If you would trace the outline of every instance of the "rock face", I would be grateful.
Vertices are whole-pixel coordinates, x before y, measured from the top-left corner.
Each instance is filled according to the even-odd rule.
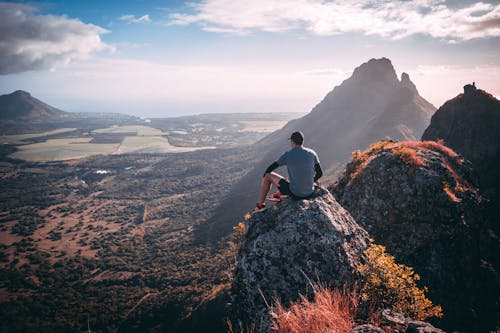
[[[365,228],[378,244],[385,245],[389,253],[393,254],[398,262],[411,266],[421,277],[422,285],[429,286],[429,298],[436,304],[443,305],[444,319],[439,325],[449,329],[458,329],[473,332],[493,328],[495,324],[496,298],[496,285],[493,273],[484,268],[480,248],[483,219],[481,203],[482,198],[478,192],[477,183],[469,162],[450,149],[435,142],[379,142],[363,153],[357,153],[346,167],[344,174],[332,188],[332,192],[341,205],[347,209],[361,226]]]
[[[376,326],[372,324],[365,324],[354,327],[351,333],[383,333],[387,332],[396,333],[445,333],[443,330],[439,329],[428,323],[414,320],[402,314],[388,309],[386,309],[381,312],[378,325]]]
[[[233,223],[255,204],[261,177],[266,167],[278,158],[289,146],[287,139],[293,131],[301,130],[305,135],[305,146],[312,148],[318,153],[325,175],[335,175],[337,170],[340,171],[354,149],[366,149],[370,143],[382,139],[407,140],[417,140],[428,124],[436,108],[419,95],[417,89],[405,72],[399,81],[390,59],[372,59],[356,68],[351,76],[326,95],[322,101],[313,108],[311,112],[302,118],[290,121],[285,127],[271,134],[256,144],[255,149],[261,152],[262,159],[248,175],[235,185],[233,190],[221,204],[220,208],[210,222],[216,234],[223,234],[231,230]],[[277,169],[282,174],[287,170]]]
[[[48,105],[33,97],[26,91],[19,90],[9,94],[0,96],[0,120],[46,120],[46,118],[65,115],[66,112],[57,109],[49,105]]]
[[[274,297],[279,297],[284,304],[291,300],[297,300],[299,293],[308,294],[312,291],[309,279],[314,282],[320,281],[331,287],[341,287],[352,284],[359,275],[358,266],[364,259],[363,252],[368,244],[368,234],[358,226],[346,210],[341,207],[326,189],[322,188],[316,191],[317,197],[308,200],[294,201],[290,199],[256,214],[247,223],[247,231],[239,256],[232,287],[233,299],[232,311],[233,323],[240,320],[244,327],[253,323],[257,325],[257,332],[268,331],[270,322],[266,301],[272,303]]]
[[[500,195],[500,175],[499,171],[500,155],[500,101],[485,91],[478,89],[473,85],[466,85],[463,93],[448,101],[436,111],[432,118],[429,126],[422,135],[422,140],[434,140],[443,139],[445,145],[453,149],[472,162],[474,168],[479,174],[482,192],[488,196]]]

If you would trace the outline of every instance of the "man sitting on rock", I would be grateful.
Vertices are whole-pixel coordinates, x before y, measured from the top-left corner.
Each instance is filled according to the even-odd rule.
[[[304,137],[303,133],[299,131],[292,134],[290,138],[291,149],[286,152],[276,161],[271,164],[266,170],[262,179],[261,191],[259,201],[253,211],[259,211],[265,208],[265,200],[273,184],[278,188],[278,191],[270,196],[270,200],[276,201],[280,200],[281,195],[288,195],[295,199],[303,199],[311,196],[314,191],[314,184],[322,175],[322,171],[317,154],[314,150],[303,147]],[[288,170],[289,180],[276,173],[272,172],[277,168],[286,164]]]

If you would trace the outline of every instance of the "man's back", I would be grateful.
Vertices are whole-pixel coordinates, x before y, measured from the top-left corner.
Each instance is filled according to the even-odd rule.
[[[319,164],[319,160],[314,150],[300,146],[298,146],[286,152],[278,159],[277,163],[280,165],[287,165],[289,177],[290,177],[290,189],[293,194],[299,197],[306,197],[310,195],[314,192],[314,187],[315,165]]]

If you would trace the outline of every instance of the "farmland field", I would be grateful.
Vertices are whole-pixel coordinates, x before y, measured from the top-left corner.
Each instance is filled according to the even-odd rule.
[[[272,132],[281,128],[288,122],[286,121],[241,121],[240,123],[245,127],[240,131],[249,132]]]
[[[163,134],[161,130],[147,126],[139,125],[126,125],[124,126],[114,126],[107,128],[97,129],[91,132],[96,133],[133,133],[138,136],[160,136]]]
[[[158,136],[126,136],[114,154],[135,153],[171,153],[188,152],[203,149],[208,149],[212,147],[177,147],[170,144],[168,140],[164,137]]]
[[[13,144],[17,144],[25,140],[36,138],[44,137],[52,135],[65,133],[72,132],[78,129],[74,128],[61,128],[55,130],[38,133],[19,134],[15,135],[6,135],[0,136],[0,144],[4,144],[6,143]]]
[[[24,160],[34,162],[60,161],[87,157],[95,155],[106,154],[111,154],[118,148],[119,144],[93,144],[88,142],[92,139],[90,138],[68,138],[64,139],[51,139],[44,142],[18,146],[19,150],[8,156],[11,158]]]
[[[268,133],[280,128],[296,114],[204,114],[192,116],[173,118],[152,118],[148,124],[118,122],[112,125],[107,122],[96,123],[90,125],[83,122],[81,127],[75,128],[71,125],[62,126],[53,130],[22,134],[0,136],[0,142],[3,146],[3,152],[8,158],[24,160],[30,162],[43,162],[64,161],[83,158],[98,155],[115,155],[135,153],[148,154],[177,153],[190,152],[202,149],[227,148],[251,144],[261,139]]]

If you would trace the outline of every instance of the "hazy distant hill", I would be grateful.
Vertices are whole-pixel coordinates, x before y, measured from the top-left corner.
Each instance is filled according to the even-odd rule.
[[[47,104],[34,97],[28,92],[22,90],[18,90],[12,93],[0,96],[0,135],[7,135],[50,131],[58,128],[71,127],[84,129],[87,131],[97,128],[107,127],[113,125],[123,125],[142,124],[145,122],[137,117],[117,113],[95,112],[65,112]]]
[[[0,96],[0,120],[43,120],[47,118],[64,116],[67,113],[44,103],[36,98],[32,97],[30,93],[20,90],[18,90],[12,93]]]
[[[280,154],[289,148],[288,138],[293,131],[300,130],[305,134],[305,145],[314,149],[318,152],[325,174],[331,177],[338,172],[354,150],[367,148],[370,143],[382,139],[405,140],[418,140],[428,124],[432,115],[435,111],[435,107],[418,94],[417,90],[407,74],[403,73],[401,81],[397,77],[396,73],[389,59],[381,58],[368,61],[355,69],[351,77],[328,93],[322,101],[306,116],[289,122],[285,127],[271,134],[256,144],[255,149],[260,150],[263,158],[248,175],[235,185],[231,193],[222,203],[218,212],[208,223],[208,228],[213,236],[225,233],[247,211],[253,208],[257,197],[261,176],[267,166],[278,158]],[[285,173],[284,167],[277,172]]]

